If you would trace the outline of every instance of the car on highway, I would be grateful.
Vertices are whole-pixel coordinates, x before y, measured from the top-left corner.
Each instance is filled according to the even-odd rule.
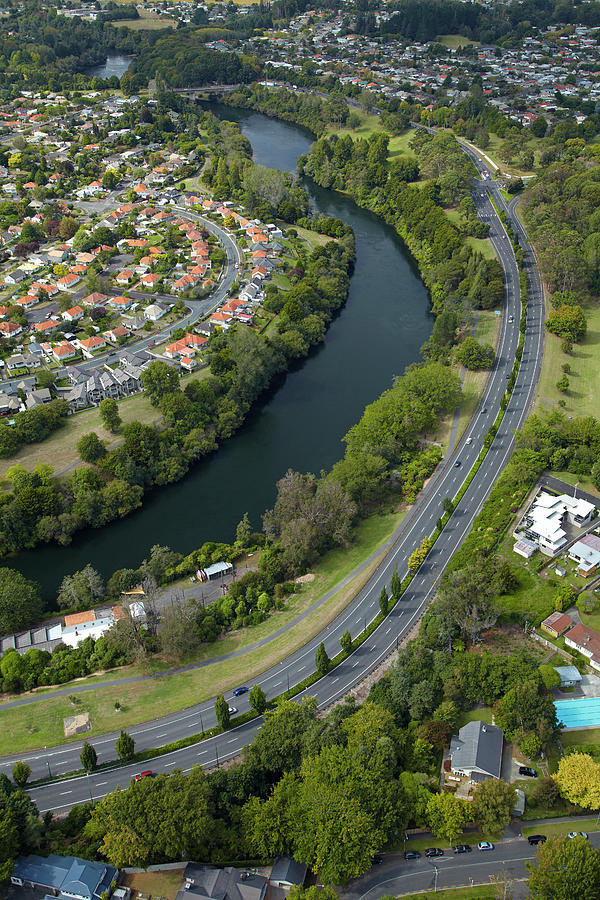
[[[233,690],[233,696],[237,697],[242,695],[248,692],[249,688],[246,686],[241,686]]]
[[[474,438],[470,437],[466,439],[466,444],[469,445],[472,443],[473,439]]]
[[[233,706],[228,706],[228,711],[230,715],[232,715],[238,712],[237,708]]]
[[[419,859],[421,855],[419,851],[415,850],[409,850],[404,852],[404,859],[407,860]]]
[[[527,839],[530,845],[537,845],[546,842],[547,838],[545,835],[539,834],[535,834],[533,835],[529,835]]]
[[[146,777],[152,777],[154,773],[150,770],[145,770],[144,772],[138,773],[134,775],[134,780],[137,782]]]
[[[527,766],[519,766],[519,774],[528,777],[537,777],[537,770]]]
[[[470,845],[466,845],[462,844],[463,845],[456,845],[453,849],[454,854],[470,853],[472,851],[472,847]]]
[[[439,857],[444,855],[443,849],[435,847],[431,848],[427,848],[424,852],[425,857],[430,858],[434,858]]]
[[[459,460],[457,460],[454,464],[455,467],[457,468],[461,466],[461,461]]]
[[[486,414],[487,412],[487,407],[483,407],[481,410],[481,414]]]
[[[488,841],[480,841],[477,845],[478,850],[481,851],[486,851],[493,850],[494,848],[494,844]]]

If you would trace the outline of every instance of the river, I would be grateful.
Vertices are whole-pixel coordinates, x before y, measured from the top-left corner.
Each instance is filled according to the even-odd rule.
[[[260,528],[262,512],[274,501],[276,481],[290,468],[317,473],[331,466],[343,453],[342,436],[358,420],[365,406],[379,395],[406,366],[420,358],[420,348],[430,334],[432,325],[427,292],[402,242],[391,228],[338,193],[306,184],[315,206],[325,214],[343,219],[355,230],[357,258],[347,302],[330,327],[323,343],[283,379],[237,433],[215,455],[196,466],[184,480],[146,495],[143,509],[98,531],[90,530],[80,533],[69,547],[43,546],[5,562],[41,583],[44,596],[51,602],[63,577],[91,563],[105,578],[120,567],[137,567],[155,543],[166,545],[186,553],[208,540],[232,541],[237,523],[247,510],[254,526]],[[312,139],[307,131],[253,112],[212,104],[212,110],[221,117],[236,121],[252,144],[255,162],[294,172],[298,156],[308,150]]]

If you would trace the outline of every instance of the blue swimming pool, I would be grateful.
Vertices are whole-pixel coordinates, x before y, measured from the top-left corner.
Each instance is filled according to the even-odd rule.
[[[600,698],[581,698],[571,700],[555,702],[558,720],[563,723],[564,728],[582,728],[588,726],[600,726]]]

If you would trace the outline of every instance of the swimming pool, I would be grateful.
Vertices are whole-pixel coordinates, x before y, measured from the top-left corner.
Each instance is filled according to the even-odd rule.
[[[588,726],[600,726],[600,697],[598,698],[582,698],[555,702],[555,706],[559,722],[562,722],[565,729],[572,728],[582,728]]]

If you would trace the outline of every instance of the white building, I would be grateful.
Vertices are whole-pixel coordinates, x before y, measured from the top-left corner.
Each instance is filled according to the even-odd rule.
[[[545,491],[541,491],[524,516],[514,534],[517,539],[524,537],[536,543],[542,552],[549,556],[553,556],[557,554],[567,541],[567,534],[563,527],[566,521],[577,527],[584,527],[591,522],[596,509],[593,504],[581,498],[572,497],[566,494],[556,496]]]

